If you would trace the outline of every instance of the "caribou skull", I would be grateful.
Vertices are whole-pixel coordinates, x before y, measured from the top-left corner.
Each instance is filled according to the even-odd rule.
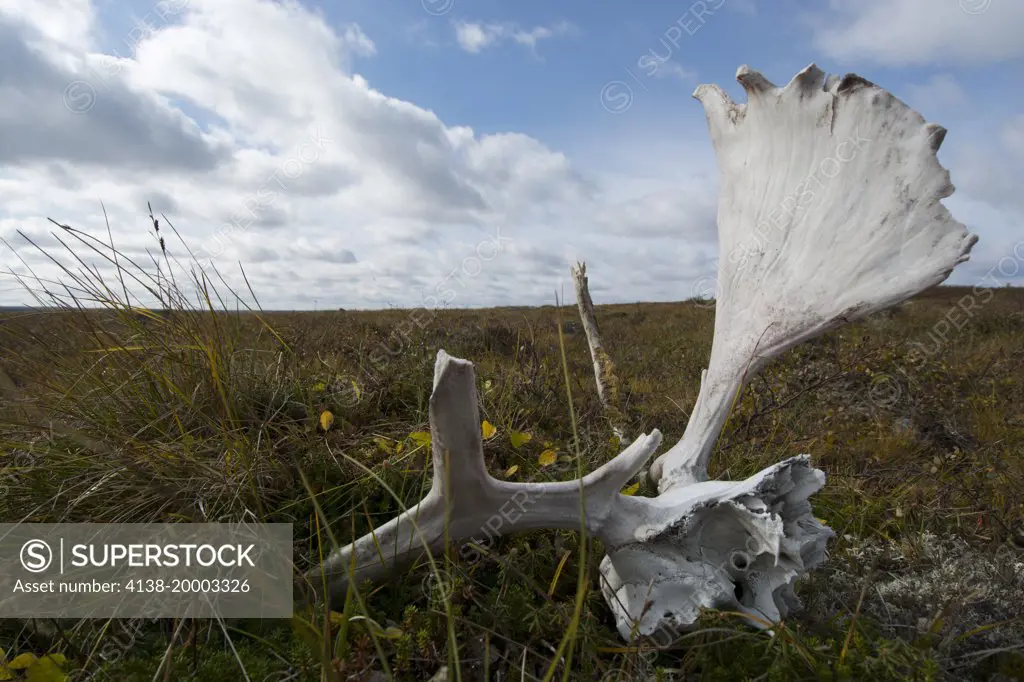
[[[744,65],[736,72],[748,103],[736,104],[716,85],[699,86],[693,96],[703,104],[720,169],[718,289],[712,354],[683,437],[650,467],[660,495],[652,498],[621,495],[620,490],[640,471],[662,441],[658,430],[639,437],[620,454],[590,474],[572,482],[512,483],[493,479],[485,469],[473,365],[439,351],[429,406],[434,476],[430,491],[418,505],[329,557],[306,576],[314,585],[326,577],[330,601],[342,601],[350,581],[379,580],[420,556],[488,534],[547,528],[581,529],[601,540],[607,553],[600,566],[602,590],[625,640],[687,628],[704,606],[739,611],[760,627],[775,622],[799,604],[792,589],[797,578],[823,561],[831,530],[813,517],[808,497],[823,486],[825,477],[803,454],[778,463],[743,481],[707,481],[708,460],[737,392],[771,359],[800,342],[900,302],[946,279],[956,264],[965,261],[976,239],[940,203],[954,191],[947,173],[935,157],[946,130],[928,122],[887,91],[855,75],[828,76],[811,64],[780,89]]]

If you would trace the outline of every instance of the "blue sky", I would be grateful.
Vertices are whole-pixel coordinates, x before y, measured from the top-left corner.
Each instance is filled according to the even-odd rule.
[[[47,264],[18,241],[17,230],[46,241],[49,216],[104,235],[100,201],[107,207],[116,241],[139,255],[152,245],[144,227],[145,201],[166,214],[200,254],[222,267],[242,262],[265,306],[277,308],[417,306],[438,289],[438,283],[500,229],[510,245],[462,282],[451,306],[550,304],[575,259],[587,259],[597,302],[687,299],[696,281],[714,271],[717,168],[702,107],[690,95],[699,83],[719,83],[738,102],[746,98],[733,77],[747,63],[781,86],[812,61],[829,73],[857,72],[950,130],[939,156],[958,189],[945,205],[982,240],[949,282],[970,285],[1020,249],[1024,200],[1015,185],[1024,168],[1024,4],[1005,0],[720,0],[632,3],[532,0],[357,0],[333,3],[256,0],[58,0],[9,0],[0,14],[9,47],[0,96],[26,105],[0,119],[4,168],[0,175],[0,264],[19,272]],[[241,228],[236,216],[290,162],[297,173]],[[25,291],[0,283],[0,305],[26,301]],[[1001,281],[1024,284],[1017,260]]]

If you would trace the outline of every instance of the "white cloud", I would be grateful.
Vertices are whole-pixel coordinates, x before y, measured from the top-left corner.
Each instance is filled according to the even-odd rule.
[[[550,303],[560,282],[572,290],[567,267],[578,258],[592,264],[594,292],[603,301],[686,299],[695,278],[714,272],[716,190],[714,166],[703,130],[693,131],[693,139],[643,123],[621,135],[595,134],[589,169],[541,141],[515,130],[484,133],[445,121],[431,111],[383,92],[357,73],[361,60],[377,58],[378,46],[356,25],[332,26],[297,3],[262,0],[190,0],[180,14],[140,38],[129,56],[116,58],[96,53],[88,29],[98,31],[87,3],[67,4],[68,16],[58,17],[27,4],[0,18],[0,57],[9,67],[0,85],[0,165],[0,237],[14,243],[17,229],[51,246],[49,216],[106,240],[103,200],[116,242],[128,252],[142,256],[155,246],[145,213],[147,200],[167,215],[200,258],[210,258],[241,292],[246,286],[233,273],[238,260],[267,308],[334,307],[416,306],[450,286],[453,306]],[[1004,124],[998,165],[986,158],[993,149],[965,147],[950,164],[967,224],[973,216],[1003,231],[1012,229],[1020,166],[1011,165],[1007,152],[1023,148],[1024,122],[1015,117]],[[502,27],[494,39],[532,47],[548,33]],[[41,277],[53,277],[54,267],[23,246],[18,251]],[[0,305],[26,301],[25,295],[0,282]],[[25,267],[0,248],[0,266]],[[183,248],[166,232],[170,251],[184,257]],[[614,177],[597,172],[597,166],[618,168]],[[499,231],[501,250],[490,247]],[[683,77],[666,65],[664,75]]]
[[[167,107],[155,91],[135,88],[114,71],[105,70],[103,81],[95,83],[83,54],[78,60],[80,72],[64,67],[43,44],[47,38],[37,27],[10,20],[8,16],[0,15],[0,61],[10,66],[0,84],[0,98],[5,104],[5,112],[0,119],[3,129],[0,138],[0,162],[10,165],[40,163],[62,160],[85,165],[121,165],[126,171],[147,166],[157,159],[166,168],[185,168],[198,171],[211,169],[224,159],[227,151],[219,141],[202,133],[192,120],[178,110]],[[38,18],[44,22],[49,18],[44,14]]]
[[[494,24],[486,24],[474,22],[459,21],[454,24],[457,41],[462,49],[471,53],[479,53],[485,48],[495,45],[504,40],[510,40],[518,44],[529,47],[531,51],[535,49],[539,41],[561,35],[571,33],[573,29],[572,25],[566,22],[560,22],[549,27],[539,26],[527,30],[510,23]]]
[[[51,47],[84,50],[91,45],[90,37],[94,26],[95,14],[89,0],[49,0],[42,2],[35,0],[4,0],[3,11],[9,22],[23,22],[33,27],[47,40],[46,44]]]
[[[456,37],[459,44],[466,52],[478,53],[485,47],[497,41],[502,34],[502,27],[498,26],[489,27],[477,23],[459,22],[455,24]]]
[[[361,28],[357,25],[349,25],[345,27],[342,36],[342,41],[353,54],[364,57],[369,57],[376,54],[376,47],[372,40],[363,33]]]
[[[571,26],[567,23],[563,22],[550,27],[539,26],[529,30],[516,30],[512,32],[512,39],[519,44],[527,46],[534,49],[539,41],[570,32]]]
[[[92,41],[68,42],[60,31],[44,33],[34,24],[49,21],[45,13],[0,23],[0,50],[15,75],[0,84],[3,101],[21,103],[0,117],[0,237],[17,244],[17,229],[48,245],[49,216],[106,240],[106,226],[98,201],[103,200],[117,245],[140,258],[156,246],[145,215],[147,201],[166,215],[201,259],[211,258],[223,272],[240,260],[264,306],[303,307],[317,297],[323,306],[366,307],[421,304],[455,268],[469,262],[498,229],[508,240],[501,252],[462,281],[452,305],[550,302],[553,284],[566,277],[572,258],[619,259],[624,240],[662,239],[673,224],[672,180],[640,182],[627,193],[610,191],[602,179],[577,169],[569,158],[529,136],[514,131],[484,134],[463,126],[447,125],[434,113],[381,92],[354,71],[359,60],[375,56],[376,44],[356,25],[333,27],[297,4],[252,0],[190,0],[179,16],[141,36],[127,57],[111,57],[88,51]],[[649,271],[622,273],[610,270],[602,274],[619,298],[650,298]],[[509,32],[501,37],[528,46],[565,28]],[[42,277],[53,277],[53,268],[25,245],[17,250]],[[0,287],[0,305],[26,300],[6,283]],[[66,85],[76,81],[92,99],[65,98]],[[24,265],[6,253],[0,263],[24,274]],[[182,257],[185,250],[166,232],[168,249]],[[59,40],[63,56],[52,60],[46,48]],[[648,212],[638,196],[655,195]]]
[[[976,0],[831,0],[828,11],[817,12],[808,18],[812,26],[814,47],[837,60],[868,60],[887,65],[898,66],[938,63],[955,65],[989,63],[1024,56],[1024,2]],[[975,14],[964,9],[975,9]]]
[[[685,82],[692,82],[696,80],[696,72],[685,67],[681,64],[669,58],[661,58],[659,55],[648,59],[646,65],[653,68],[647,75],[656,78],[674,79]]]

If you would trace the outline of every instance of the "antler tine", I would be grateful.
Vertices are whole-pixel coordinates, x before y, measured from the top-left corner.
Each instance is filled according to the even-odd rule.
[[[319,577],[326,578],[330,600],[343,600],[349,581],[379,580],[427,553],[439,552],[450,542],[461,544],[485,534],[493,535],[540,528],[585,529],[599,535],[603,524],[616,506],[620,489],[641,469],[662,441],[658,430],[638,438],[619,455],[582,479],[564,482],[534,483],[514,483],[496,480],[487,473],[484,460],[473,363],[453,357],[442,350],[438,353],[429,410],[434,476],[430,491],[420,503],[349,545],[334,552],[323,564],[305,576],[315,586]]]
[[[473,367],[470,362],[452,357],[442,350],[437,355],[429,411],[434,475],[430,491],[420,503],[349,545],[333,553],[323,565],[309,574],[310,580],[321,574],[327,576],[330,592],[343,595],[351,576],[357,584],[365,580],[378,580],[413,561],[427,551],[434,552],[442,549],[445,541],[446,519],[451,517],[453,495],[445,495],[450,490],[459,492],[462,497],[486,498],[489,479],[484,465]]]

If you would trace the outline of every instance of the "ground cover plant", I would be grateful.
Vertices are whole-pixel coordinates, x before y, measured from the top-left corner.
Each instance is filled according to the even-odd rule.
[[[828,561],[798,588],[807,607],[767,632],[754,632],[731,613],[707,613],[695,631],[670,640],[624,646],[596,582],[601,549],[572,531],[539,531],[484,541],[415,566],[393,581],[352,589],[342,611],[299,610],[292,622],[4,621],[0,679],[61,679],[87,671],[98,679],[428,679],[439,674],[451,679],[1012,679],[1024,676],[1024,414],[1020,409],[1024,395],[1024,295],[986,280],[973,288],[938,287],[903,305],[799,346],[771,364],[739,397],[716,448],[712,474],[740,478],[792,454],[809,452],[829,482],[815,497],[815,513],[837,532]],[[439,347],[476,363],[487,465],[492,475],[509,480],[572,480],[620,451],[611,424],[595,393],[591,359],[571,305],[487,310],[410,310],[279,313],[259,311],[256,292],[231,290],[217,273],[160,241],[151,263],[132,263],[107,244],[70,226],[53,227],[65,247],[46,252],[65,267],[62,282],[25,281],[39,296],[39,309],[7,312],[0,321],[0,444],[4,456],[0,521],[223,521],[247,518],[295,523],[295,570],[307,570],[335,545],[349,542],[421,498],[431,478],[426,414],[434,357]],[[680,436],[710,350],[714,304],[695,301],[596,307],[603,338],[616,366],[623,427],[633,434],[661,427],[668,443]],[[126,287],[149,289],[154,303],[125,305]],[[650,482],[639,476],[626,492],[654,495]],[[106,279],[84,265],[98,260],[116,275]],[[153,220],[156,239],[172,229]]]

